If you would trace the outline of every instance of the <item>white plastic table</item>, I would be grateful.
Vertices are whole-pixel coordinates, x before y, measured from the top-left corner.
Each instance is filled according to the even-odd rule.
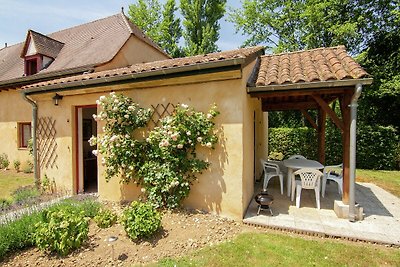
[[[284,167],[285,165],[288,169],[287,182],[287,193],[288,197],[292,196],[291,197],[292,202],[294,198],[295,180],[295,178],[293,175],[294,170],[305,168],[322,169],[325,167],[319,162],[314,160],[304,159],[288,159],[283,161]]]

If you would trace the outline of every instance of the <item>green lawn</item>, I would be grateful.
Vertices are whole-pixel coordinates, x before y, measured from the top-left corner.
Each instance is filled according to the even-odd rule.
[[[178,259],[164,259],[150,266],[264,266],[400,266],[400,251],[399,249],[361,243],[354,243],[342,241],[306,238],[289,236],[289,234],[263,233],[242,233],[234,240],[216,246],[205,248]]]
[[[34,179],[33,174],[17,173],[15,171],[11,170],[3,171],[5,170],[0,170],[0,198],[5,198],[10,199],[11,195],[12,192],[21,186],[34,185]]]
[[[373,183],[400,198],[400,171],[388,171],[376,170],[372,170],[356,169],[356,178],[357,182],[366,182]]]

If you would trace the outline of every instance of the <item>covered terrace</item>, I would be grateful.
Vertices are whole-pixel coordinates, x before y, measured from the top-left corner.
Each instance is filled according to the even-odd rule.
[[[310,50],[262,56],[258,60],[256,68],[248,82],[247,91],[250,96],[261,99],[263,112],[295,110],[299,110],[317,132],[318,140],[318,161],[325,166],[325,130],[327,116],[340,129],[343,149],[343,192],[342,196],[332,191],[333,184],[328,186],[325,198],[321,199],[321,211],[316,210],[315,203],[311,202],[304,208],[297,209],[286,195],[281,196],[279,191],[271,191],[275,198],[272,208],[277,211],[273,217],[267,219],[268,214],[257,216],[253,209],[257,206],[254,201],[250,203],[248,211],[245,217],[245,222],[258,224],[263,221],[267,225],[280,216],[285,215],[288,220],[293,222],[282,221],[274,226],[292,227],[296,228],[295,218],[301,218],[304,214],[306,218],[314,217],[310,213],[319,214],[315,217],[325,216],[323,210],[329,210],[328,217],[333,215],[334,202],[340,201],[342,206],[347,210],[348,217],[345,224],[357,220],[356,201],[360,204],[368,203],[368,200],[361,201],[365,195],[362,191],[362,186],[355,184],[355,161],[357,102],[363,87],[372,83],[372,79],[346,51],[344,46],[321,48]],[[309,226],[306,230],[321,232],[317,223],[311,223],[306,220],[301,224]],[[330,104],[338,99],[342,116],[337,115]],[[309,110],[317,110],[318,116],[316,120],[310,115]],[[315,201],[314,196],[301,195],[304,199]],[[255,194],[260,193],[261,186],[256,184]],[[370,215],[378,212],[369,210]],[[361,210],[357,204],[358,211]]]
[[[343,156],[343,193],[342,200],[345,205],[351,204],[354,191],[355,159],[355,140],[357,100],[361,93],[363,85],[368,85],[372,83],[372,79],[351,56],[347,54],[344,46],[322,48],[286,53],[261,56],[253,73],[248,82],[247,91],[250,96],[261,99],[263,112],[276,111],[299,110],[318,133],[318,160],[321,164],[325,165],[325,141],[326,121],[327,115],[340,130],[342,136]],[[341,119],[329,105],[336,100],[340,102]],[[318,110],[318,117],[315,122],[308,110]]]

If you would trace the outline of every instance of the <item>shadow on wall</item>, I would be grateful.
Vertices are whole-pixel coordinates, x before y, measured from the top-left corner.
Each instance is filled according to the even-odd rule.
[[[184,205],[188,207],[205,210],[212,213],[221,214],[222,193],[226,193],[226,184],[223,178],[224,174],[225,166],[228,162],[228,157],[226,149],[226,139],[224,135],[224,130],[222,126],[216,125],[218,140],[219,140],[214,150],[200,148],[198,155],[206,157],[210,164],[210,168],[201,174],[197,175],[198,180],[193,183],[189,197],[185,200]]]

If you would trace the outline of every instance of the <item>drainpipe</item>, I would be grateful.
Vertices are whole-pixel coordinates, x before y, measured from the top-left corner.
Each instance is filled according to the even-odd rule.
[[[358,83],[355,87],[355,92],[351,99],[350,110],[351,121],[350,128],[350,168],[349,194],[349,219],[352,223],[356,220],[355,207],[355,191],[356,157],[356,130],[357,114],[358,100],[361,94],[362,90],[362,85]]]
[[[38,188],[39,186],[39,176],[38,168],[37,147],[37,140],[36,135],[37,121],[38,107],[36,103],[26,95],[26,92],[22,92],[22,96],[25,101],[29,102],[32,106],[32,140],[33,154],[34,174],[35,184]]]

